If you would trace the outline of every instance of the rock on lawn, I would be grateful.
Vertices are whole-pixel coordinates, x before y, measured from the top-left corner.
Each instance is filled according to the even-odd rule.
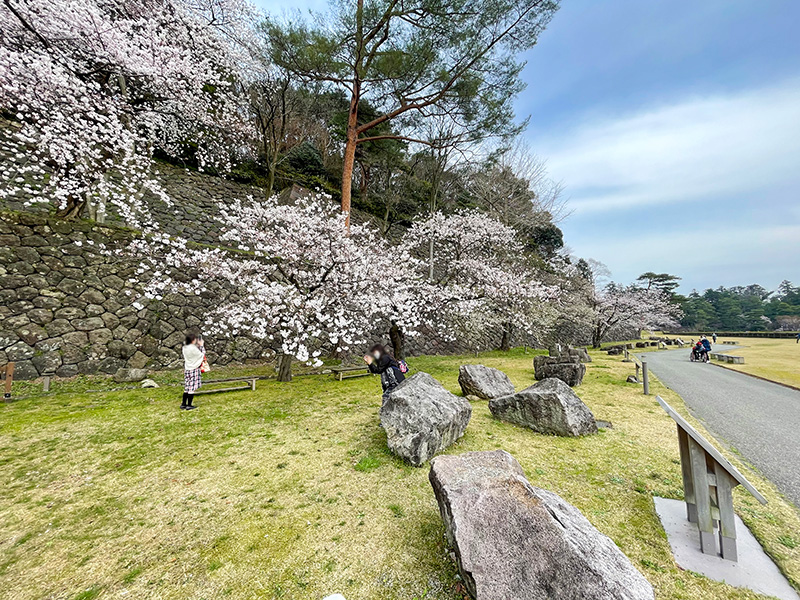
[[[472,409],[468,401],[449,392],[435,379],[427,373],[419,372],[404,381],[386,397],[380,411],[380,422],[387,435],[387,443],[390,450],[414,466],[421,466],[438,452],[448,447],[462,436],[470,420]]]
[[[574,507],[552,492],[531,486],[517,461],[507,452],[499,450],[438,457],[432,461],[429,478],[437,499],[449,542],[455,551],[461,576],[470,595],[477,600],[654,600],[654,590],[611,539],[600,532]]]

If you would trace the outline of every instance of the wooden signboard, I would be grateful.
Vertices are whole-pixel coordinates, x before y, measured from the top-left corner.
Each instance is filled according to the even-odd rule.
[[[761,503],[766,504],[766,500],[744,476],[709,442],[689,423],[658,395],[657,401],[677,424],[677,428],[685,499],[688,520],[698,525],[701,549],[704,554],[718,555],[714,532],[715,524],[719,529],[719,552],[725,559],[737,561],[735,520],[732,497],[732,489],[737,485],[741,485]]]

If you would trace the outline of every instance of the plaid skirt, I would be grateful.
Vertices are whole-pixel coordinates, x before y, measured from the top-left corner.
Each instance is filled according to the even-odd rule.
[[[201,385],[201,370],[199,366],[198,368],[189,370],[185,370],[185,393],[192,393],[198,389]]]

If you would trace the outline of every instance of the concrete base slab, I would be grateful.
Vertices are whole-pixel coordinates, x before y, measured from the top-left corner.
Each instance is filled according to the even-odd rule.
[[[777,567],[765,553],[756,539],[737,515],[736,526],[738,557],[738,563],[718,557],[701,553],[699,531],[696,525],[686,519],[686,504],[681,501],[654,497],[655,507],[666,533],[677,564],[682,568],[702,574],[714,580],[724,582],[735,587],[746,588],[761,594],[778,598],[782,600],[800,600],[800,598]],[[719,537],[715,531],[715,539],[719,545]]]

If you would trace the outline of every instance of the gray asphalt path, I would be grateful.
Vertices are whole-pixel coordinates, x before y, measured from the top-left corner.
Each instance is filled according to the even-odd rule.
[[[796,506],[800,507],[800,391],[791,389],[709,364],[689,362],[689,348],[679,350],[655,352],[638,355],[647,360],[649,368],[663,383],[681,396],[694,416],[699,419],[714,436],[738,450],[744,458],[756,467],[782,491]],[[732,350],[717,345],[713,351]]]

